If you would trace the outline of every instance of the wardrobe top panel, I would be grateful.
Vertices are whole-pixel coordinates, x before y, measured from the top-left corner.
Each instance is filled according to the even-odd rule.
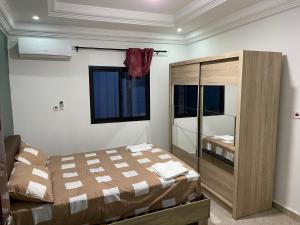
[[[203,57],[195,59],[188,60],[179,62],[176,62],[169,65],[172,67],[181,66],[190,64],[201,63],[212,61],[222,60],[226,59],[237,58],[242,58],[244,52],[264,52],[262,51],[242,50],[240,51],[232,52],[231,52],[220,55],[215,56]],[[271,53],[275,53],[275,52],[268,52]]]

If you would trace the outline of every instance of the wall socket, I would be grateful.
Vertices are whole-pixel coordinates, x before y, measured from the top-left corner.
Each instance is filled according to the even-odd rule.
[[[53,111],[59,111],[59,106],[55,105],[54,107],[53,105]]]
[[[300,112],[294,112],[293,117],[295,119],[300,119]]]

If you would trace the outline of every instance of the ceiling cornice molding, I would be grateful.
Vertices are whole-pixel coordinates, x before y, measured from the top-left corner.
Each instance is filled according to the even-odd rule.
[[[7,34],[11,31],[14,24],[13,20],[11,16],[10,10],[8,6],[6,1],[4,0],[0,0],[0,27],[2,31],[6,34]]]
[[[25,36],[46,37],[61,38],[78,39],[93,40],[116,41],[131,42],[148,43],[171,44],[189,44],[206,39],[239,27],[262,19],[300,6],[300,0],[265,0],[238,11],[212,23],[206,25],[193,32],[191,32],[185,35],[173,34],[165,34],[146,32],[104,29],[92,28],[69,26],[51,25],[31,23],[30,24],[20,23],[14,23],[6,3],[5,0],[0,0],[0,28],[6,33],[11,36]],[[49,6],[56,3],[51,0],[47,0],[52,2]]]
[[[91,6],[87,5],[73,4],[74,3],[61,2],[57,0],[48,0],[48,15],[54,17],[58,17],[83,20],[94,21],[108,22],[117,23],[131,24],[147,26],[173,27],[174,27],[174,16],[172,15],[156,13],[143,12],[139,11],[127,10],[111,8]]]
[[[178,23],[186,23],[196,18],[197,17],[202,15],[219,6],[229,0],[194,0],[194,1],[183,8],[177,12],[176,13],[174,17],[176,25]]]
[[[199,28],[197,31],[191,32],[185,36],[187,44],[194,43],[217,35],[234,29],[242,26],[274,15],[283,12],[300,6],[300,0],[285,0],[267,1],[265,0],[248,7],[222,18],[222,19],[215,22]]]
[[[93,40],[114,41],[132,42],[145,43],[168,44],[173,44],[184,45],[185,43],[184,37],[181,35],[174,35],[145,32],[128,31],[118,30],[86,28],[70,26],[41,25],[20,23],[17,23],[14,30],[8,33],[11,36],[22,36],[45,37],[77,39]]]

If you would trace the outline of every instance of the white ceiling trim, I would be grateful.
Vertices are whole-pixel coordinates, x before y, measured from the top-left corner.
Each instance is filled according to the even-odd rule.
[[[177,12],[176,11],[175,18],[175,23],[186,23],[196,18],[197,17],[202,15],[228,1],[229,0],[194,0],[194,1],[183,8]]]
[[[176,34],[172,35],[156,33],[117,30],[90,28],[67,26],[59,26],[39,24],[27,24],[21,23],[15,24],[5,1],[6,0],[0,0],[0,27],[6,34],[13,36],[30,36],[43,37],[64,38],[94,40],[121,41],[129,42],[150,43],[177,44],[188,44],[203,40],[253,22],[300,6],[300,0],[265,0],[236,12],[208,25],[201,27],[197,30],[186,35],[182,35]]]
[[[172,44],[178,44],[182,45],[186,43],[182,35],[174,35],[145,32],[128,31],[118,30],[90,28],[76,27],[72,26],[40,25],[34,24],[16,23],[14,29],[14,30],[9,32],[9,36],[23,36],[46,37],[75,39],[97,40],[130,42],[147,43]]]
[[[58,17],[74,19],[93,21],[109,22],[116,23],[131,24],[147,26],[173,27],[174,27],[174,17],[173,15],[154,13],[145,12],[119,9],[93,6],[76,4],[64,2],[61,2],[57,0],[48,0],[48,15],[54,17]]]
[[[300,6],[300,0],[277,0],[267,1],[265,0],[251,6],[238,11],[223,18],[215,22],[199,28],[198,30],[191,32],[185,36],[186,41],[188,44],[203,40],[234,29],[239,27],[265,18]]]

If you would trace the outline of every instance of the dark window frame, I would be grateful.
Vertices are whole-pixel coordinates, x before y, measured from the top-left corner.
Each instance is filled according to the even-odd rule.
[[[89,79],[90,101],[90,112],[91,124],[113,123],[125,122],[142,121],[146,121],[150,120],[150,107],[151,109],[150,102],[150,72],[144,76],[146,76],[146,86],[145,90],[146,94],[146,115],[144,116],[130,117],[122,117],[123,110],[122,109],[122,85],[121,85],[123,73],[128,71],[129,70],[125,67],[119,67],[99,66],[89,66]],[[119,79],[119,107],[120,117],[108,118],[96,118],[95,115],[95,103],[94,94],[93,75],[94,71],[98,70],[114,72],[119,72],[121,79]],[[132,81],[132,76],[131,79]]]

